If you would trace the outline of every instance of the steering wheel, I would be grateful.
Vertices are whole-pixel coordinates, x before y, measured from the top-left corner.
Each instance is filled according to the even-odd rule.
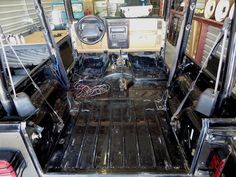
[[[84,16],[84,17],[80,19],[77,25],[76,30],[77,35],[80,41],[85,44],[92,45],[97,43],[102,40],[106,30],[105,25],[102,19],[96,16],[92,15],[87,15],[89,16]]]

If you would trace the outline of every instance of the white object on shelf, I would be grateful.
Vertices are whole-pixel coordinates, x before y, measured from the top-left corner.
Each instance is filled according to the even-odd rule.
[[[17,44],[16,40],[14,36],[10,36],[8,40],[9,40],[10,44],[15,45]]]
[[[16,42],[17,44],[21,44],[20,38],[19,35],[15,35]]]
[[[220,0],[217,5],[215,12],[215,20],[219,22],[222,22],[227,16],[229,12],[230,8],[230,1],[228,0]]]
[[[121,9],[122,13],[126,16],[124,17],[145,17],[149,15],[152,11],[153,7],[152,5],[149,5],[145,6],[133,6],[121,7]]]
[[[24,36],[22,35],[20,35],[21,44],[25,44],[26,43],[25,40]]]
[[[205,6],[204,17],[208,19],[212,18],[216,8],[216,4],[217,4],[216,0],[208,0]]]

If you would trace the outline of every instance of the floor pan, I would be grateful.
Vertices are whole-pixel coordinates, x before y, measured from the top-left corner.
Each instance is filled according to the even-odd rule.
[[[108,171],[150,171],[168,173],[185,172],[184,160],[173,134],[167,122],[167,117],[165,111],[157,111],[153,100],[145,99],[122,99],[118,100],[110,99],[97,99],[95,100],[84,100],[80,106],[80,112],[76,116],[72,118],[59,143],[57,149],[52,156],[48,166],[48,171],[63,171],[67,172],[74,171]]]

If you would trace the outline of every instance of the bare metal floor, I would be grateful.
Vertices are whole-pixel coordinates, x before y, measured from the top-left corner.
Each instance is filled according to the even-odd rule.
[[[63,134],[61,139],[66,141],[61,146],[59,142],[57,150],[53,155],[48,165],[48,171],[75,171],[82,170],[89,171],[93,170],[100,171],[104,170],[111,171],[149,171],[174,173],[179,172],[181,173],[185,171],[183,163],[183,159],[172,132],[166,120],[166,113],[162,111],[156,111],[155,105],[153,100],[141,99],[111,99],[106,99],[84,100],[81,105],[79,114],[72,118]]]

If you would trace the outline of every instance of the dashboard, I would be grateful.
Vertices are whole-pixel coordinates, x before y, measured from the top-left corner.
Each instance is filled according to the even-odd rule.
[[[160,51],[164,44],[166,33],[166,24],[163,18],[146,17],[148,18],[107,18],[102,20],[104,25],[104,34],[102,34],[103,27],[101,27],[101,24],[98,25],[90,24],[91,20],[85,21],[87,20],[76,21],[72,24],[71,33],[72,42],[74,46],[78,53],[94,53],[113,52],[117,52],[121,50],[125,52],[133,52],[156,51]],[[99,38],[99,41],[89,44],[79,35],[83,33],[87,35],[84,36],[89,36],[90,39],[95,38]],[[101,34],[101,38],[98,37],[99,32]],[[87,21],[81,25],[82,22]],[[95,29],[97,25],[99,27]]]

